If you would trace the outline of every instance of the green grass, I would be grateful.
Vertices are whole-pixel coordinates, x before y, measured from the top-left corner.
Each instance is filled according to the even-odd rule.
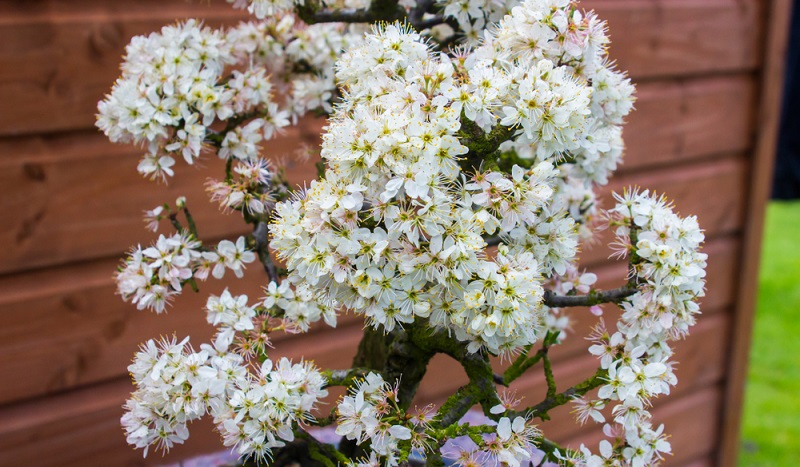
[[[767,209],[757,305],[746,391],[739,465],[743,467],[782,466],[800,466],[800,202],[772,202]]]

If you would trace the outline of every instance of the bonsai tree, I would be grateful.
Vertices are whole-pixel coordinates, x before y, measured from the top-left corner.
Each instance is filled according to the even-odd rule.
[[[187,339],[148,340],[129,367],[136,388],[121,419],[130,445],[166,450],[187,439],[191,421],[212,416],[224,445],[234,448],[244,462],[264,464],[298,447],[320,465],[392,466],[407,463],[414,452],[429,465],[519,465],[549,461],[565,465],[655,465],[671,450],[662,426],[652,424],[649,403],[677,383],[670,341],[684,337],[695,322],[704,288],[705,255],[697,251],[704,238],[694,217],[679,218],[664,197],[633,188],[615,196],[616,205],[602,211],[594,194],[621,162],[623,118],[632,110],[634,87],[608,57],[606,23],[567,0],[373,0],[235,0],[234,7],[247,8],[257,20],[215,30],[194,21],[183,22],[131,41],[122,65],[122,75],[99,106],[98,125],[113,142],[137,144],[146,151],[137,169],[146,177],[166,182],[177,173],[176,159],[189,164],[214,155],[226,161],[225,173],[207,185],[211,200],[252,226],[252,235],[211,244],[201,237],[183,198],[148,211],[145,219],[154,231],[166,220],[172,225],[152,246],[132,248],[117,273],[118,293],[139,308],[163,313],[187,287],[198,290],[199,282],[232,274],[239,277],[258,260],[266,273],[263,298],[246,297],[231,290],[208,298],[205,313],[217,330],[214,340],[193,349]],[[311,361],[291,362],[270,345],[273,332],[303,332],[320,320],[334,328],[341,313],[355,313],[366,325],[351,369],[319,369]],[[267,159],[267,142],[307,113],[326,115],[318,179],[301,189]],[[594,327],[587,350],[598,359],[598,369],[573,387],[558,388],[548,351],[565,340],[570,307],[586,307],[599,316],[603,304],[617,305]],[[612,291],[595,288],[596,275],[578,268],[578,252],[601,226],[613,229],[612,253],[629,265],[624,284]],[[603,423],[606,438],[597,446],[568,449],[551,442],[536,425],[555,407],[571,403],[579,423]],[[438,407],[414,408],[414,395],[432,357],[443,352],[461,365],[470,380]],[[545,398],[533,404],[521,403],[504,389],[536,366],[548,382]],[[321,443],[310,433],[330,424],[343,439],[339,445]],[[347,388],[331,409],[318,405],[333,385]],[[469,424],[461,419],[474,405],[482,408],[486,422]],[[489,356],[499,356],[509,362],[502,373],[495,373]]]

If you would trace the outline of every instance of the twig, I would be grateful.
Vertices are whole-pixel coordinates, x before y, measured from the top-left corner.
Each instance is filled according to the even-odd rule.
[[[556,385],[553,373],[552,366],[548,353],[549,347],[546,346],[542,348],[543,353],[542,354],[543,367],[547,385],[547,398],[555,397],[556,393]]]
[[[269,249],[269,242],[268,223],[262,220],[257,220],[255,224],[252,236],[254,242],[254,246],[259,258],[262,263],[270,281],[273,282],[279,283],[279,278],[276,267],[272,261]]]
[[[503,375],[503,381],[505,386],[507,386],[519,377],[531,367],[537,364],[542,358],[546,352],[544,348],[541,348],[533,357],[527,358],[517,359],[512,365],[507,368]]]
[[[605,291],[597,290],[592,290],[588,295],[558,295],[550,290],[545,290],[544,295],[544,304],[553,308],[585,306],[591,306],[606,303],[617,303],[634,294],[638,291],[637,286],[630,284],[617,288]]]
[[[524,415],[530,417],[537,417],[543,420],[549,419],[547,412],[555,407],[563,405],[570,401],[577,396],[582,396],[605,383],[607,375],[607,370],[598,369],[595,374],[586,380],[559,393],[547,397],[541,402],[518,413],[518,415]]]
[[[168,216],[169,219],[174,228],[176,229],[178,233],[182,234],[187,231],[186,230],[177,218],[177,213],[170,212]]]
[[[326,381],[325,387],[338,386],[350,386],[355,379],[366,376],[371,371],[364,368],[349,368],[351,369],[337,370],[326,370],[322,373]]]
[[[186,218],[189,231],[194,237],[195,239],[199,239],[197,228],[193,217],[186,206],[185,208],[184,206],[183,211]]]

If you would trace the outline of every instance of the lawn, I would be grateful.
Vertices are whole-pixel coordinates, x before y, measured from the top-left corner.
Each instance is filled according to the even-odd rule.
[[[765,228],[757,307],[747,383],[739,465],[743,467],[778,466],[797,466],[800,462],[800,202],[772,202],[768,208]]]

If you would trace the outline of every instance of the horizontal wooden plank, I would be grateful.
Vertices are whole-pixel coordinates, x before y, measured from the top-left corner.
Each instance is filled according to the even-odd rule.
[[[118,74],[120,55],[131,36],[155,30],[177,18],[196,16],[208,19],[210,24],[242,17],[223,2],[211,2],[211,7],[187,3],[183,0],[160,2],[149,0],[142,5],[137,2],[81,2],[72,7],[68,2],[46,1],[7,4],[3,8],[7,20],[0,23],[0,100],[16,111],[0,114],[0,135],[86,129],[93,125],[97,101],[107,93]],[[595,1],[586,1],[583,8],[594,8],[610,24],[612,41],[611,56],[636,79],[753,70],[759,65],[760,24],[758,20],[761,8],[758,0],[688,0],[663,2],[639,1]]]
[[[201,294],[186,290],[167,313],[160,315],[147,311],[138,311],[115,295],[111,275],[114,263],[109,260],[93,264],[84,264],[57,271],[50,270],[24,276],[5,278],[0,282],[0,316],[9,321],[0,332],[0,364],[2,379],[7,382],[0,388],[0,404],[59,392],[72,388],[126,375],[127,367],[140,342],[163,335],[191,336],[195,346],[208,341],[214,329],[205,322],[204,306],[209,293],[219,294],[226,286],[235,294],[247,294],[253,303],[264,294],[261,289],[267,282],[264,272],[256,267],[248,271],[243,281],[237,281],[233,277],[201,284]],[[331,342],[340,342],[339,333],[348,342],[358,343],[361,320],[351,317],[342,319],[342,329],[333,330],[322,324],[309,336],[289,336],[279,333],[274,336],[280,355],[303,356],[301,348],[307,350],[306,358],[310,359]],[[341,359],[341,348],[334,361],[322,350],[320,364],[328,366],[347,366],[354,354],[354,350],[347,358]],[[21,372],[25,372],[26,378],[13,378]],[[318,333],[326,340],[318,341]]]
[[[209,1],[151,0],[138,0],[134,2],[106,2],[102,0],[34,0],[23,2],[0,2],[0,26],[19,24],[41,24],[46,22],[63,23],[98,18],[112,19],[152,18],[155,10],[164,15],[172,15],[176,17],[192,17],[191,14],[197,17],[221,12],[228,13],[232,8],[224,2]]]
[[[187,291],[177,299],[166,314],[160,315],[145,311],[138,311],[115,295],[112,274],[117,262],[113,259],[37,271],[0,278],[0,315],[7,324],[0,331],[0,380],[8,381],[0,390],[0,404],[16,400],[41,396],[117,377],[126,374],[126,367],[139,343],[147,339],[174,333],[192,336],[195,346],[206,340],[212,330],[206,323],[202,308],[209,293],[217,293],[228,285],[233,293],[246,293],[252,300],[262,295],[260,288],[266,281],[264,273],[252,264],[243,281],[225,280],[202,283],[200,295]],[[705,250],[710,254],[708,273],[708,295],[703,302],[703,310],[708,312],[728,306],[731,302],[739,242],[736,237],[712,240]],[[594,317],[581,308],[568,311],[573,320],[571,336],[555,353],[555,358],[567,357],[586,350],[581,334],[595,322]],[[617,286],[624,275],[624,264],[616,263],[592,270],[600,276],[600,287],[609,288]],[[295,344],[313,347],[308,340],[291,338],[277,346],[278,355],[291,350]],[[358,325],[360,318],[350,315],[341,318],[341,326]],[[24,370],[27,378],[13,378],[14,374]],[[350,360],[343,360],[339,365],[346,366]],[[616,313],[611,306],[608,313]]]
[[[0,241],[9,246],[10,254],[0,259],[0,274],[94,258],[120,255],[132,245],[147,243],[156,236],[146,231],[142,219],[143,211],[167,202],[173,203],[178,196],[186,196],[202,238],[214,238],[246,232],[248,228],[239,216],[221,214],[218,205],[210,203],[204,186],[207,178],[224,178],[224,162],[209,154],[193,167],[178,161],[175,175],[168,185],[149,181],[138,174],[135,169],[142,152],[129,146],[109,144],[101,134],[80,133],[48,137],[23,138],[0,141],[0,186],[4,187],[4,195],[0,201],[0,215],[10,220],[0,231]],[[316,141],[318,135],[306,133],[303,126],[288,129],[284,135],[270,142],[265,157],[284,161],[292,182],[301,184],[316,175],[315,167],[293,156],[301,145]],[[164,228],[171,228],[165,221]]]
[[[653,421],[656,426],[662,422],[665,426],[665,432],[671,436],[668,440],[671,444],[673,455],[667,456],[663,464],[665,467],[690,465],[695,459],[711,454],[719,443],[720,417],[720,412],[722,408],[722,388],[718,385],[713,385],[674,400],[670,400],[669,404],[657,407],[653,412]],[[596,453],[598,442],[604,438],[599,429],[588,434],[584,434],[577,438],[570,440],[565,444],[576,447],[585,442]]]
[[[217,451],[222,447],[219,436],[212,431],[210,421],[204,420],[191,425],[191,435],[186,445],[176,447],[163,459],[158,451],[153,452],[145,459],[140,451],[127,445],[119,420],[123,413],[122,404],[132,389],[128,379],[120,379],[112,382],[27,404],[21,404],[11,407],[0,407],[0,461],[0,465],[33,465],[45,467],[74,466],[129,466],[162,465],[166,462],[179,460],[196,454]]]
[[[611,41],[610,58],[618,62],[620,69],[627,70],[636,80],[664,76],[693,75],[707,73],[719,73],[732,70],[753,69],[759,66],[762,60],[761,53],[764,2],[756,0],[678,0],[644,1],[616,0],[583,0],[580,7],[587,9],[593,8],[601,18],[608,22]]]
[[[638,187],[662,194],[675,203],[674,211],[684,216],[696,215],[700,226],[708,238],[740,231],[744,223],[744,211],[746,203],[746,182],[747,160],[738,154],[718,159],[649,171],[624,174],[610,181],[609,185],[599,193],[600,206],[607,209],[611,208],[615,205],[611,192],[622,193],[626,187]],[[606,246],[615,238],[611,229],[597,232],[595,240],[591,245],[587,246],[580,256],[583,264],[592,264],[600,262],[608,258],[611,252]]]
[[[91,128],[94,123],[97,103],[110,89],[119,73],[119,66],[125,46],[133,35],[147,34],[179,19],[198,17],[205,18],[210,25],[230,24],[246,16],[239,10],[234,10],[224,2],[212,2],[206,6],[188,4],[182,0],[173,0],[156,5],[151,1],[147,11],[140,6],[128,7],[137,2],[112,2],[89,11],[73,10],[71,15],[49,10],[29,13],[22,21],[0,23],[0,96],[8,109],[16,110],[0,114],[0,134],[36,133]]]
[[[681,161],[696,160],[705,156],[727,153],[743,153],[753,146],[755,132],[754,113],[757,90],[757,82],[752,74],[678,80],[646,82],[638,86],[636,108],[630,115],[623,134],[626,145],[623,163],[620,167],[620,173],[654,166],[671,165]]]

